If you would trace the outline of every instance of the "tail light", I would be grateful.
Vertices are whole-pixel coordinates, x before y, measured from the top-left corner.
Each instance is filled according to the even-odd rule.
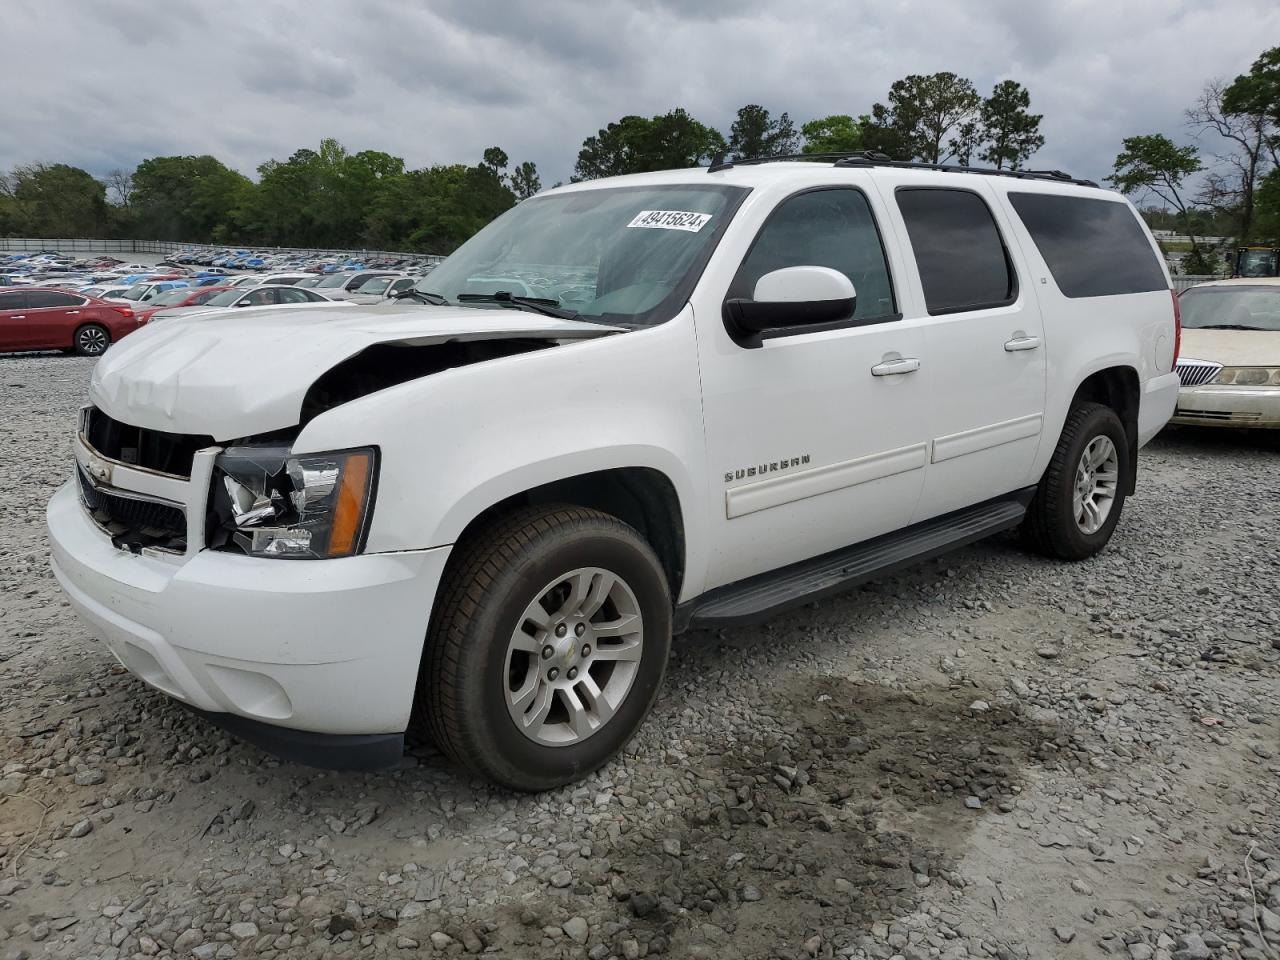
[[[131,307],[123,305],[117,305],[113,304],[112,309],[116,312],[122,315],[125,319],[130,319],[134,318],[134,312]]]
[[[1180,354],[1180,346],[1182,327],[1179,296],[1177,290],[1171,290],[1175,331],[1175,340],[1173,354],[1172,369],[1176,367]]]

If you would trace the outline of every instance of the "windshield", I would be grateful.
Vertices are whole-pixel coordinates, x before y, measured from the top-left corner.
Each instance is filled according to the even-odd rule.
[[[347,274],[338,273],[332,274],[326,277],[317,284],[317,288],[334,288],[343,286],[350,279],[351,275]]]
[[[204,305],[218,307],[231,305],[238,301],[244,294],[244,290],[233,288],[217,294],[204,302]]]
[[[180,302],[190,294],[190,290],[186,288],[175,288],[157,295],[151,300],[152,305],[171,305]]]
[[[1187,290],[1180,297],[1182,324],[1185,329],[1217,327],[1240,328],[1280,332],[1280,286],[1234,286],[1200,287]]]
[[[456,301],[460,295],[486,295],[503,291],[518,297],[546,298],[587,318],[632,325],[648,325],[666,321],[680,309],[746,189],[715,184],[682,184],[645,187],[601,188],[533,198],[522,202],[475,235],[415,286],[417,290]]]
[[[355,292],[363,294],[379,294],[385,291],[390,285],[394,278],[388,277],[377,277],[369,280],[357,288]]]
[[[140,300],[145,293],[150,289],[150,284],[144,283],[139,283],[130,287],[119,295],[123,298],[133,300]]]

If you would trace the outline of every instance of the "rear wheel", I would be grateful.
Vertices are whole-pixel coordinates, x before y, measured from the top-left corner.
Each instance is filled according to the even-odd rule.
[[[108,331],[102,326],[95,324],[90,324],[82,327],[76,331],[74,338],[74,349],[77,354],[83,356],[98,356],[105,352],[111,341]]]
[[[494,521],[459,546],[446,572],[429,632],[418,689],[417,713],[425,720],[431,737],[451,758],[503,785],[522,790],[544,790],[581,778],[613,757],[636,731],[654,701],[664,673],[671,637],[671,599],[662,565],[636,530],[607,514],[570,505],[523,508]]]
[[[1069,560],[1085,559],[1099,552],[1109,541],[1120,518],[1125,499],[1124,482],[1130,471],[1128,438],[1120,419],[1110,407],[1087,401],[1075,407],[1069,414],[1055,452],[1040,482],[1021,529],[1024,541],[1033,549],[1048,556]]]

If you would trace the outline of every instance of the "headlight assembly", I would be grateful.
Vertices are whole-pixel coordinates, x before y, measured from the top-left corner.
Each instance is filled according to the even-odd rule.
[[[1257,386],[1280,386],[1280,368],[1255,366],[1240,366],[1236,367],[1223,367],[1212,382],[1216,385]]]
[[[361,550],[372,509],[372,498],[376,471],[376,450],[366,448],[330,453],[291,455],[287,447],[228,447],[215,461],[208,545],[216,549],[238,549],[253,556],[289,559],[320,559],[350,556]]]

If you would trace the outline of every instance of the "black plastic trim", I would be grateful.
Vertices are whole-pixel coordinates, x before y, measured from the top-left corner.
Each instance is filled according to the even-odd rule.
[[[874,151],[856,151],[852,152],[801,153],[726,160],[723,153],[715,154],[708,169],[710,174],[741,165],[754,165],[784,161],[817,162],[832,162],[834,166],[843,168],[884,167],[931,170],[941,172],[1002,176],[1017,179],[1031,179],[1071,183],[1082,186],[1098,188],[1096,181],[1076,178],[1061,170],[998,169],[908,160],[895,160],[884,154]]]
[[[1020,524],[1037,488],[1032,486],[854,545],[712,590],[676,607],[673,628],[677,633],[690,628],[726,627],[755,623],[806,603],[829,596],[949,552]]]
[[[183,704],[192,712],[240,739],[257,747],[279,759],[317,768],[341,771],[366,772],[395,768],[402,761],[404,750],[404,732],[368,735],[345,735],[318,733],[287,728],[223,712],[211,712]]]

